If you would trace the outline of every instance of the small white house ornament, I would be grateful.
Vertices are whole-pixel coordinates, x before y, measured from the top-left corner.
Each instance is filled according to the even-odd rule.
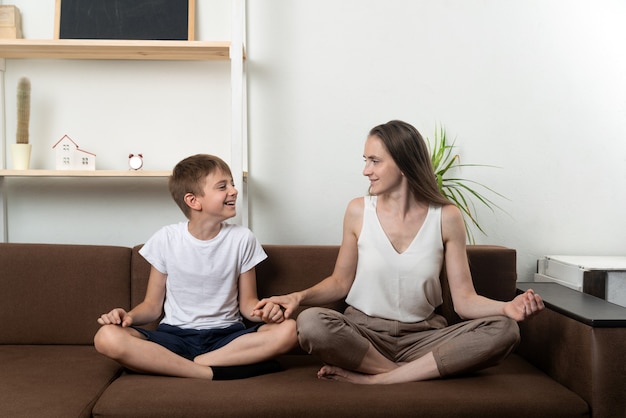
[[[96,155],[90,152],[80,149],[78,145],[67,135],[64,135],[61,139],[54,144],[52,148],[55,150],[55,154],[56,170],[96,170]]]
[[[129,159],[128,163],[131,170],[139,170],[142,168],[143,164],[143,155],[141,154],[129,154]]]

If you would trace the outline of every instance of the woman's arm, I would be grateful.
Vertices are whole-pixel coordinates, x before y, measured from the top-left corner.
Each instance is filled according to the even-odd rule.
[[[478,295],[474,288],[467,258],[465,228],[464,221],[460,210],[455,205],[448,205],[442,208],[442,233],[444,244],[444,257],[447,275],[455,311],[462,319],[472,319],[495,315],[505,315],[515,320],[520,321],[544,308],[541,297],[530,290],[518,296],[510,302],[500,302]]]
[[[355,277],[358,255],[357,243],[362,223],[363,211],[363,198],[356,198],[349,203],[344,217],[342,242],[333,272],[330,276],[308,289],[286,295],[272,297],[261,300],[254,309],[260,309],[268,303],[274,303],[282,306],[285,310],[285,317],[289,318],[298,306],[302,305],[311,306],[318,306],[339,300],[347,295],[351,287]]]

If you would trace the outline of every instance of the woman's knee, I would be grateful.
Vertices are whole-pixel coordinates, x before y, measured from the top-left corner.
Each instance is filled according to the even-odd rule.
[[[298,315],[297,322],[297,337],[301,347],[310,353],[312,346],[320,347],[324,345],[329,339],[331,333],[329,325],[335,317],[332,311],[326,308],[313,307],[305,310]]]
[[[520,334],[519,327],[516,321],[505,316],[500,316],[492,319],[490,326],[492,328],[493,342],[493,347],[492,349],[495,355],[501,360],[510,354],[518,345],[521,339]]]
[[[509,346],[513,348],[517,347],[521,339],[520,334],[519,327],[516,321],[510,318],[506,317],[501,317],[500,319],[502,323],[501,328],[502,328],[501,337],[504,345]]]
[[[471,372],[496,365],[506,358],[517,346],[520,340],[519,329],[516,321],[504,316],[494,316],[475,320],[467,324],[471,327],[465,332],[435,348],[433,352],[441,375],[446,376],[456,375],[462,373]]]

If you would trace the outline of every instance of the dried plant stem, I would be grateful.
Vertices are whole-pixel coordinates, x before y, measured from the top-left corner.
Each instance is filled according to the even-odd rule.
[[[17,122],[16,142],[19,144],[29,144],[29,130],[30,108],[30,96],[31,88],[30,79],[24,77],[19,80],[17,91]]]

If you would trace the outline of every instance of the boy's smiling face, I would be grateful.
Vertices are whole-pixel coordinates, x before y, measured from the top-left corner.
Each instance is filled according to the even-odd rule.
[[[225,219],[231,218],[236,215],[236,201],[238,192],[234,185],[233,179],[231,175],[220,170],[210,174],[206,177],[203,189],[205,195],[195,197],[202,206],[202,212],[213,216]]]

